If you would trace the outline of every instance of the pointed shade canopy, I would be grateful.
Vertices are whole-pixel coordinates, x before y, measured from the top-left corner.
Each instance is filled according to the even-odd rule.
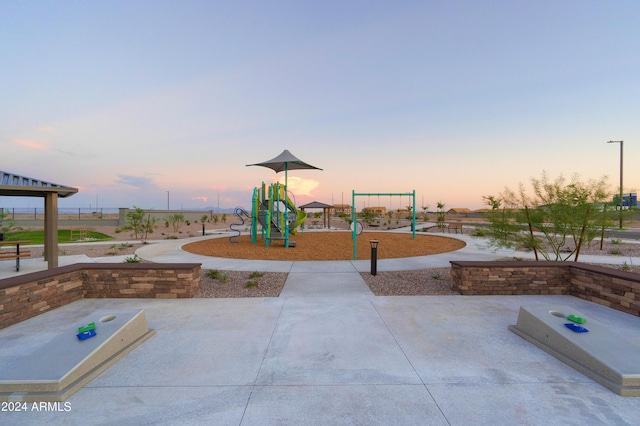
[[[287,186],[288,170],[311,169],[322,170],[322,169],[303,162],[287,150],[284,150],[280,155],[270,160],[254,164],[249,164],[246,166],[260,166],[269,168],[278,173],[285,170],[285,186]]]

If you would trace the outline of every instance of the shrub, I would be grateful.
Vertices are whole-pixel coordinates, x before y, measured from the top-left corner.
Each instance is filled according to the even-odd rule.
[[[158,218],[152,218],[149,213],[145,218],[145,211],[142,209],[134,206],[134,211],[130,211],[126,214],[127,224],[114,230],[117,234],[123,231],[130,231],[132,236],[145,242],[149,234],[151,234],[157,226]]]
[[[176,213],[171,215],[170,215],[166,218],[166,222],[167,228],[170,223],[172,227],[172,228],[175,233],[179,232],[182,225],[186,223],[188,224],[183,214],[181,213]]]
[[[210,270],[207,272],[207,276],[212,279],[217,279],[220,277],[221,273],[217,270]]]
[[[124,263],[141,263],[143,259],[134,254],[133,256],[125,258]]]
[[[472,235],[474,236],[481,237],[485,237],[487,234],[488,236],[487,230],[481,227],[475,227]]]

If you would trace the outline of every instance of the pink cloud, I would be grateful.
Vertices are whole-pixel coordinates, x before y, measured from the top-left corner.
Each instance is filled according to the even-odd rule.
[[[54,130],[53,126],[49,125],[44,125],[37,128],[37,131],[44,133],[49,133],[54,131]]]
[[[197,196],[199,197],[194,197],[190,199],[193,200],[199,200],[206,203],[208,201],[208,197],[206,196]]]
[[[311,179],[302,178],[295,176],[289,176],[287,184],[288,184],[288,190],[292,192],[293,194],[301,196],[313,196],[312,191],[320,185],[318,181]],[[274,177],[273,182],[279,181],[284,184],[284,178]]]
[[[51,143],[48,141],[39,141],[24,139],[13,139],[10,143],[32,149],[43,150],[51,150]]]

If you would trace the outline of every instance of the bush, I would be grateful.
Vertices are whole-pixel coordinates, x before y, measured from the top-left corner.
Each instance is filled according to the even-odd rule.
[[[176,213],[171,215],[167,216],[166,220],[167,228],[170,223],[172,227],[172,228],[175,233],[179,232],[183,224],[187,223],[187,225],[189,224],[182,213]]]
[[[134,254],[133,256],[125,258],[124,263],[141,263],[143,259]]]
[[[217,280],[223,283],[227,281],[229,277],[225,274],[224,274],[217,270],[210,270],[207,272],[207,276],[212,279]]]
[[[581,182],[576,174],[568,183],[561,175],[553,181],[544,171],[540,179],[532,178],[533,198],[527,195],[523,183],[516,192],[507,188],[498,196],[484,196],[485,203],[491,207],[491,211],[486,215],[491,224],[488,230],[492,245],[500,247],[527,246],[534,250],[537,260],[539,255],[548,260],[568,260],[573,254],[576,262],[584,243],[588,244],[606,228],[611,225],[611,215],[602,207],[608,199],[609,192],[606,177],[596,181]]]
[[[152,218],[149,213],[145,218],[145,211],[142,209],[134,206],[134,211],[130,211],[126,214],[127,224],[114,230],[117,234],[123,231],[130,231],[132,236],[136,239],[140,239],[145,242],[149,234],[151,234],[157,226],[158,218]]]

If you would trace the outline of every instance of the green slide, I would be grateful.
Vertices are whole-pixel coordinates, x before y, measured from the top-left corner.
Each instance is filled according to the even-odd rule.
[[[294,234],[298,231],[296,229],[307,219],[307,215],[304,211],[300,210],[293,204],[291,200],[287,196],[286,201],[287,207],[296,214],[296,220],[294,224],[289,231],[290,233]]]

